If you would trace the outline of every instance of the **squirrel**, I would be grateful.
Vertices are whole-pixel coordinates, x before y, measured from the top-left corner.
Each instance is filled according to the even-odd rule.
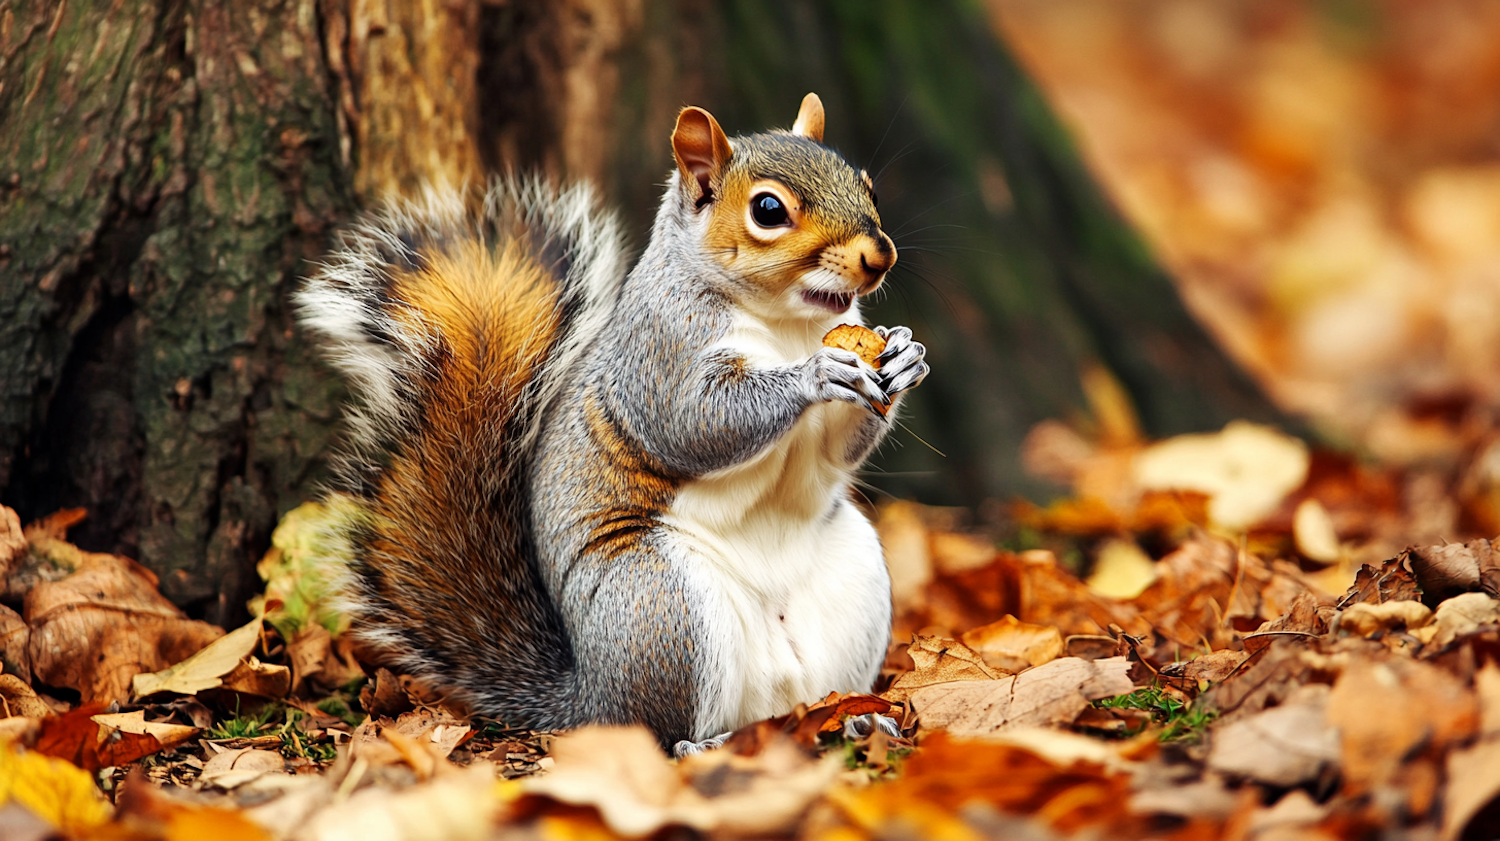
[[[480,201],[460,190],[431,188],[419,199],[392,202],[355,224],[295,296],[300,322],[317,335],[356,399],[328,503],[342,513],[328,535],[338,541],[337,586],[359,643],[470,712],[534,729],[567,729],[589,723],[644,724],[668,747],[701,741],[829,694],[870,690],[886,654],[891,618],[890,582],[876,531],[853,499],[852,476],[894,421],[893,406],[928,374],[924,348],[905,327],[875,329],[888,342],[875,367],[819,339],[838,323],[861,324],[858,300],[879,288],[898,256],[881,224],[871,177],[822,144],[824,110],[816,94],[808,94],[792,128],[729,138],[707,110],[682,109],[670,140],[675,162],[646,247],[629,274],[621,225],[584,184],[560,190],[536,180],[498,181]]]

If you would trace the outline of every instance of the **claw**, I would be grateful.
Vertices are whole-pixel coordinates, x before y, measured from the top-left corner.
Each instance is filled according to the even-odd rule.
[[[701,753],[721,747],[733,733],[728,732],[697,742],[686,740],[679,741],[674,745],[673,752],[676,757],[680,758]]]

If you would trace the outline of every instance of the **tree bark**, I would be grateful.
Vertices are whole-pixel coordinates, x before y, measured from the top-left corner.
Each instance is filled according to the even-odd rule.
[[[289,320],[285,295],[303,264],[322,252],[329,226],[347,214],[351,199],[320,42],[318,12],[310,0],[210,0],[183,2],[0,2],[0,157],[5,160],[0,206],[0,478],[4,501],[32,518],[61,506],[85,505],[93,515],[73,536],[84,545],[138,556],[161,576],[164,593],[216,622],[235,616],[255,586],[250,560],[266,548],[277,514],[309,493],[336,422],[337,389],[308,357]]]

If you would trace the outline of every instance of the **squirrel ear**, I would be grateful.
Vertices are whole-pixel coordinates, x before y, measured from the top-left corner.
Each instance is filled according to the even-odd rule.
[[[808,93],[802,100],[798,115],[792,129],[793,134],[805,137],[821,143],[824,135],[825,119],[823,106],[820,99],[816,93]]]
[[[711,177],[730,160],[732,152],[728,139],[713,116],[703,109],[689,106],[680,112],[672,138],[673,152],[685,186],[696,185],[695,204],[701,206],[714,198],[710,185]]]

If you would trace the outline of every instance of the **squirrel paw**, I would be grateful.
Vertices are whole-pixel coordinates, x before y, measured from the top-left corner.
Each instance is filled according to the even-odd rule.
[[[802,368],[810,398],[815,402],[840,401],[865,405],[876,412],[876,406],[885,407],[890,401],[875,372],[853,352],[831,347],[818,349]]]
[[[876,327],[875,332],[887,340],[886,348],[877,359],[879,366],[878,376],[885,392],[890,398],[921,383],[931,369],[925,362],[925,346],[913,340],[911,330],[903,325],[894,328]]]
[[[901,729],[894,719],[880,714],[872,713],[863,715],[849,717],[844,723],[843,734],[847,739],[856,740],[867,737],[877,729],[883,732],[889,737],[898,739],[902,738]]]
[[[681,758],[721,747],[733,732],[727,732],[717,736],[696,742],[685,740],[678,741],[673,748],[675,758]]]

